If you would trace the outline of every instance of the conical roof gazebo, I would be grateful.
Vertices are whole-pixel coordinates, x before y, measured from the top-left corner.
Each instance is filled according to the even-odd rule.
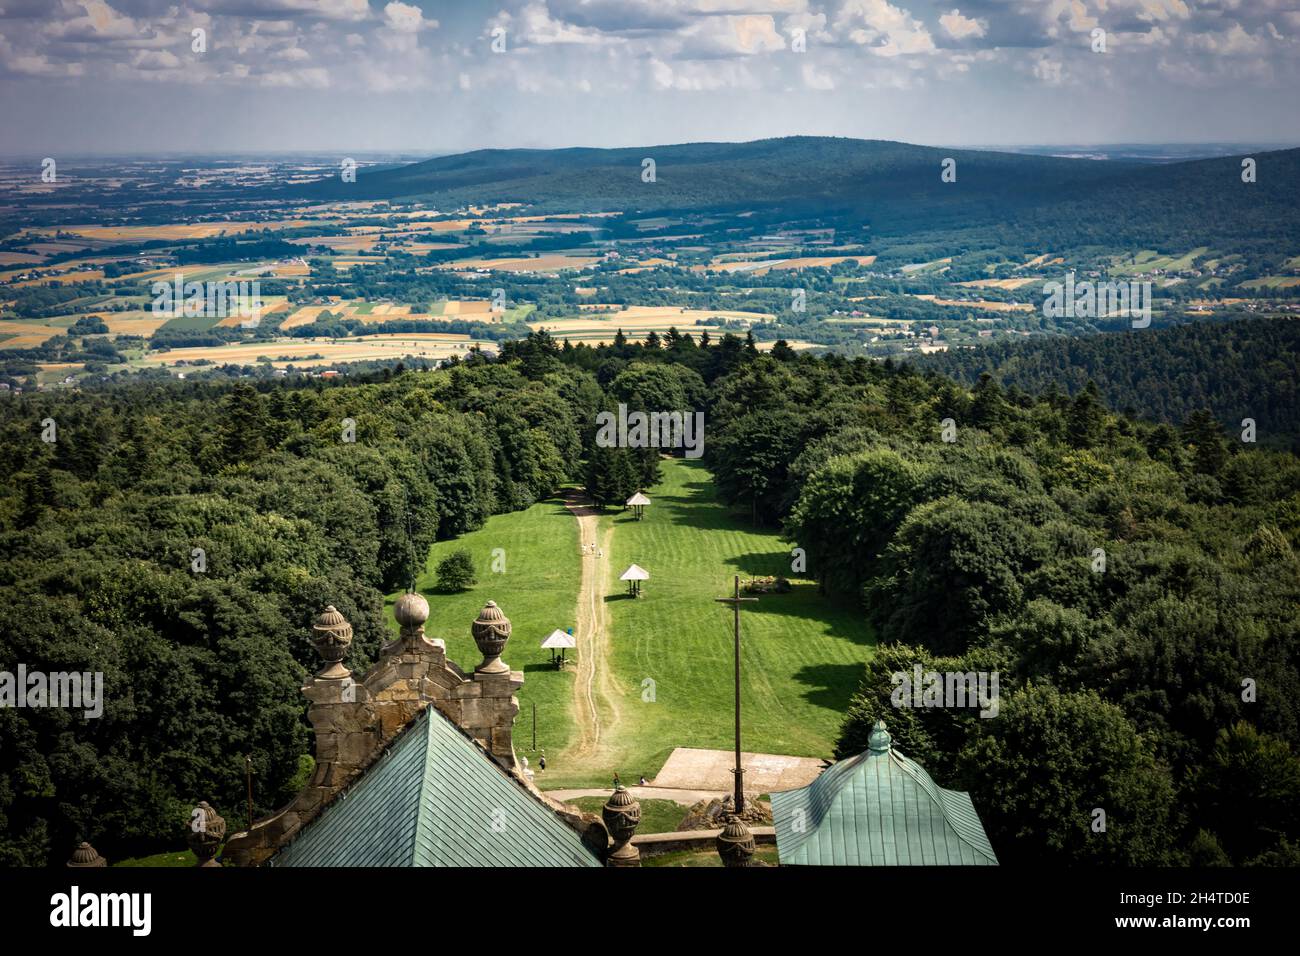
[[[628,582],[630,595],[639,597],[641,593],[641,582],[649,579],[649,573],[637,565],[633,564],[620,576],[620,580]]]
[[[552,650],[552,661],[556,660],[554,652],[557,648],[561,651],[559,659],[560,666],[563,666],[564,658],[564,650],[576,647],[576,639],[572,634],[556,628],[541,642],[541,648]]]
[[[626,500],[626,505],[632,508],[637,520],[641,520],[644,513],[644,508],[650,504],[650,499],[639,491]]]

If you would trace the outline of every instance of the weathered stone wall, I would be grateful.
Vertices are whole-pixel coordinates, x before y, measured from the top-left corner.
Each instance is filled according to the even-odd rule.
[[[381,754],[389,742],[426,706],[432,705],[478,741],[505,770],[516,772],[516,759],[512,743],[512,725],[520,707],[514,695],[523,684],[523,673],[504,668],[467,674],[446,658],[444,641],[427,639],[422,632],[428,605],[417,595],[406,595],[396,610],[403,635],[382,649],[380,658],[360,682],[349,676],[315,676],[301,690],[311,703],[307,716],[316,734],[316,770],[307,786],[281,812],[255,823],[250,830],[233,835],[224,847],[223,861],[236,865],[258,865],[268,859]]]

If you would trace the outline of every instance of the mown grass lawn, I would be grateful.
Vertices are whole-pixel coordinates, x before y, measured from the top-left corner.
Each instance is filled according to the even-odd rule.
[[[690,809],[670,800],[656,799],[640,799],[641,821],[636,830],[636,834],[662,833],[675,832]],[[565,801],[583,811],[599,815],[608,797],[582,797]]]
[[[731,748],[733,696],[731,610],[713,599],[731,594],[733,575],[790,575],[790,546],[778,540],[775,530],[755,529],[717,500],[710,474],[703,464],[676,459],[663,461],[663,482],[647,492],[653,501],[643,522],[613,510],[599,520],[614,531],[604,560],[610,563],[611,670],[618,691],[619,721],[602,706],[602,745],[609,746],[596,765],[568,765],[561,755],[573,732],[573,668],[554,670],[539,642],[553,629],[573,626],[581,571],[576,522],[557,498],[520,512],[493,516],[482,529],[433,546],[416,589],[431,602],[426,635],[445,640],[449,657],[468,672],[481,660],[468,629],[485,601],[495,599],[512,621],[513,633],[503,658],[526,675],[514,735],[516,751],[536,768],[539,752],[532,749],[533,704],[537,706],[537,747],[547,751],[548,770],[537,778],[543,789],[606,786],[616,770],[625,781],[654,776],[675,747]],[[743,746],[747,751],[830,757],[846,703],[855,690],[875,639],[857,605],[820,596],[812,582],[796,580],[792,593],[762,596],[742,611]],[[468,549],[478,570],[478,584],[469,591],[447,595],[436,588],[436,565],[452,551]],[[641,599],[625,599],[617,575],[633,561],[651,573]],[[491,571],[493,549],[505,551],[505,573]]]
[[[790,546],[778,540],[776,531],[754,529],[717,500],[710,472],[699,462],[664,460],[662,483],[646,492],[653,501],[642,522],[621,511],[601,518],[615,528],[605,560],[612,562],[611,591],[612,670],[618,686],[620,718],[616,723],[602,709],[602,745],[608,744],[613,766],[548,770],[546,787],[605,785],[615,769],[625,781],[654,776],[675,747],[729,749],[733,738],[733,652],[731,608],[713,600],[731,594],[733,576],[790,575]],[[830,757],[847,702],[857,686],[875,638],[856,604],[823,598],[811,581],[796,581],[791,593],[764,595],[742,610],[742,678],[743,746],[746,751]],[[651,574],[640,599],[624,598],[618,575],[632,562]]]
[[[472,638],[470,626],[487,600],[495,600],[512,622],[512,635],[502,656],[512,669],[524,671],[525,683],[518,695],[520,710],[513,733],[516,752],[535,766],[539,753],[532,750],[533,704],[537,708],[537,749],[545,749],[549,759],[567,743],[574,724],[570,704],[574,674],[572,667],[560,672],[549,663],[551,653],[538,645],[553,629],[573,627],[581,570],[576,521],[559,499],[544,501],[523,511],[490,517],[482,528],[453,540],[440,542],[433,546],[415,588],[429,601],[430,615],[425,627],[426,637],[445,640],[448,657],[468,673],[483,660]],[[448,594],[437,590],[436,566],[451,552],[464,549],[470,553],[476,566],[478,584],[468,591]],[[504,572],[492,571],[494,549],[504,551]],[[398,594],[388,596],[390,626],[397,631],[390,609]]]
[[[714,848],[694,850],[681,850],[650,856],[642,854],[642,865],[649,867],[720,867],[724,864]],[[753,860],[774,865],[778,863],[778,850],[773,844],[757,845]]]

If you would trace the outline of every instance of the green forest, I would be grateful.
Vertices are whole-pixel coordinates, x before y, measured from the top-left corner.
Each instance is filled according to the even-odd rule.
[[[175,847],[194,800],[242,806],[245,753],[254,759],[259,814],[277,807],[299,786],[310,741],[299,686],[316,662],[308,640],[312,616],[332,602],[356,628],[349,667],[365,668],[385,635],[383,594],[410,583],[430,546],[577,484],[607,503],[655,480],[656,458],[595,446],[596,414],[617,406],[705,411],[705,461],[728,504],[754,524],[781,529],[823,591],[856,598],[880,642],[846,711],[837,756],[861,752],[872,720],[885,717],[900,751],[922,763],[941,785],[968,790],[1004,863],[1277,865],[1300,863],[1300,614],[1300,460],[1285,451],[1241,442],[1202,407],[1161,424],[1118,413],[1106,404],[1101,377],[1074,393],[1005,388],[987,374],[968,385],[910,365],[799,355],[786,346],[760,356],[752,339],[671,333],[647,343],[562,347],[542,332],[503,345],[499,362],[476,356],[438,371],[385,370],[366,381],[138,382],[85,393],[40,393],[0,403],[0,664],[105,673],[105,715],[96,721],[64,709],[0,709],[0,866],[60,863],[73,841],[86,838],[111,859]],[[891,706],[891,672],[925,668],[1000,672],[1002,715]],[[1100,807],[1107,829],[1090,828]]]
[[[1054,337],[1019,343],[1000,342],[972,350],[955,350],[918,359],[918,365],[948,374],[972,386],[987,372],[1005,389],[1044,395],[1057,389],[1074,396],[1093,381],[1107,405],[1148,420],[1178,425],[1196,410],[1209,409],[1230,431],[1240,431],[1243,418],[1256,420],[1257,440],[1300,449],[1300,387],[1295,370],[1300,367],[1300,324],[1289,318],[1262,318],[1223,322],[1199,322],[1175,327],[1072,338]]]

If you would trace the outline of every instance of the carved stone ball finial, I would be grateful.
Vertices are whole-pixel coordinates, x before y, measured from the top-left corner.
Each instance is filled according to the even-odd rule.
[[[614,846],[606,858],[606,865],[612,867],[640,865],[639,849],[630,843],[641,820],[641,809],[639,804],[624,787],[619,785],[602,808],[602,818],[609,833],[614,842]]]
[[[75,850],[66,865],[70,868],[92,868],[107,867],[107,860],[99,855],[88,842],[81,842]]]
[[[197,867],[216,867],[221,866],[213,859],[224,841],[226,832],[226,821],[205,801],[200,801],[191,816],[187,841],[190,848],[198,859]]]
[[[416,592],[408,592],[401,595],[394,604],[394,616],[401,629],[401,636],[408,640],[417,640],[424,637],[423,626],[429,617],[429,606],[427,600]]]
[[[314,620],[312,644],[326,665],[316,676],[321,679],[340,680],[350,676],[350,671],[341,664],[353,639],[353,628],[335,607],[330,605]]]
[[[716,839],[716,847],[725,867],[748,867],[755,851],[755,842],[752,834],[739,817],[731,814],[726,825]]]
[[[511,623],[494,601],[488,601],[471,627],[471,632],[478,647],[484,658],[482,663],[476,668],[476,672],[492,674],[509,673],[509,666],[500,657],[510,636],[512,627]]]

